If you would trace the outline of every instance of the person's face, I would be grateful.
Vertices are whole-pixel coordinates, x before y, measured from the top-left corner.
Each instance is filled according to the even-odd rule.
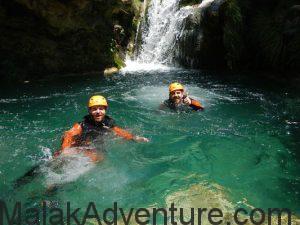
[[[170,93],[170,97],[174,103],[178,104],[182,102],[183,96],[183,90],[176,90]]]
[[[106,107],[104,106],[93,106],[89,108],[89,112],[90,114],[96,122],[100,122],[104,119],[106,112]]]

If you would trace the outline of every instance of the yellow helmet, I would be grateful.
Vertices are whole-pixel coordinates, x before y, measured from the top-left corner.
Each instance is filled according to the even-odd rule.
[[[88,102],[88,107],[97,106],[103,106],[108,107],[108,104],[106,99],[104,99],[106,98],[100,95],[95,95],[91,97],[90,98]]]
[[[171,83],[169,87],[169,92],[172,92],[178,90],[182,90],[183,92],[184,88],[183,85],[179,84],[181,83],[173,82],[175,83]]]

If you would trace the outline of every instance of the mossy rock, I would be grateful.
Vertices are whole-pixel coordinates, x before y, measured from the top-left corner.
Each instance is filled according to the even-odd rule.
[[[119,24],[124,28],[125,37],[121,47],[125,49],[130,38],[133,29],[132,22],[134,15],[134,10],[132,6],[124,3],[120,0],[101,1],[93,0],[78,0],[70,1],[48,0],[14,0],[10,1],[6,0],[0,4],[0,30],[4,35],[0,36],[1,47],[0,48],[0,55],[1,65],[0,78],[9,79],[14,79],[41,78],[52,74],[77,73],[84,73],[94,71],[103,71],[105,67],[110,67],[116,64],[121,67],[123,65],[121,60],[111,51],[111,46],[114,39],[113,27],[115,23]]]
[[[115,67],[110,67],[112,68],[106,68],[104,71],[104,76],[111,76],[119,72],[119,69]]]

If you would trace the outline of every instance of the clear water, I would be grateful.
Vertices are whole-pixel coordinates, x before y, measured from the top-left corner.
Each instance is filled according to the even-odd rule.
[[[31,83],[12,87],[2,85],[0,104],[0,152],[0,197],[10,203],[20,200],[30,205],[39,205],[42,200],[51,200],[62,206],[69,200],[77,207],[86,207],[86,202],[95,201],[100,209],[112,206],[114,201],[126,208],[134,207],[165,206],[170,199],[176,198],[176,193],[190,189],[194,185],[204,184],[208,189],[218,186],[226,193],[227,201],[236,206],[246,199],[247,204],[257,207],[287,207],[300,214],[300,183],[299,124],[291,122],[299,121],[300,105],[300,95],[294,90],[280,86],[261,86],[250,80],[239,80],[236,75],[217,79],[210,72],[172,69],[152,72],[129,72],[105,79],[99,76],[62,78],[58,80]],[[98,91],[109,99],[109,113],[121,127],[125,128],[136,134],[150,138],[151,143],[136,143],[109,136],[105,144],[107,153],[103,162],[97,165],[92,165],[83,157],[68,158],[61,164],[55,161],[44,167],[43,173],[30,183],[16,190],[12,188],[12,182],[41,161],[51,161],[51,154],[60,147],[61,134],[86,114],[86,102],[89,96]],[[168,84],[172,81],[180,81],[185,84],[189,94],[200,100],[206,108],[204,112],[184,113],[176,113],[158,110],[158,106],[168,95]],[[61,188],[51,195],[45,195],[46,186],[61,183]]]

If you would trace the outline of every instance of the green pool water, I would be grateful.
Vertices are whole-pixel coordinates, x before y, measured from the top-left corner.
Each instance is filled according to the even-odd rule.
[[[300,181],[299,124],[293,122],[300,120],[300,94],[295,90],[286,87],[258,84],[250,80],[239,80],[236,75],[222,78],[210,72],[185,70],[167,70],[161,71],[119,74],[109,78],[99,76],[77,77],[67,77],[59,79],[29,83],[17,86],[2,85],[0,104],[0,182],[1,198],[10,204],[18,200],[30,205],[37,205],[43,200],[48,199],[62,205],[69,201],[76,207],[85,207],[88,201],[95,201],[99,209],[109,207],[116,201],[125,208],[136,207],[165,206],[167,198],[176,192],[187,190],[193,185],[204,184],[209,187],[217,186],[222,188],[232,205],[237,205],[246,199],[247,204],[257,207],[288,207],[296,214],[300,214]],[[15,180],[35,165],[48,160],[52,153],[59,148],[62,134],[87,113],[86,106],[87,98],[97,91],[109,99],[109,115],[115,119],[118,125],[136,134],[150,139],[151,143],[136,143],[109,136],[105,144],[106,153],[104,162],[97,165],[91,165],[82,158],[78,158],[58,172],[45,166],[44,172],[31,182],[17,189],[13,189],[12,185]],[[205,107],[204,112],[180,113],[158,110],[158,106],[168,95],[168,84],[173,81],[180,81],[185,84],[189,94],[202,102]],[[61,188],[51,195],[44,194],[46,187],[52,183],[61,183]]]

